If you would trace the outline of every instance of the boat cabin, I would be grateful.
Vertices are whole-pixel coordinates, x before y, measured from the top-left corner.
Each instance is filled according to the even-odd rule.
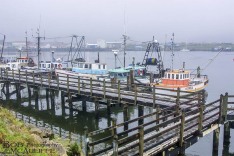
[[[187,86],[189,85],[190,77],[190,71],[182,70],[168,70],[166,71],[165,72],[164,77],[162,79],[162,85],[180,86]]]
[[[7,64],[7,68],[9,68],[11,70],[17,70],[27,66],[30,67],[31,67],[35,66],[34,61],[33,62],[32,58],[23,57],[21,58],[16,58],[16,60],[11,62],[8,62]]]
[[[91,74],[102,75],[107,74],[108,70],[107,72],[107,65],[103,63],[96,63],[80,62],[76,62],[78,63],[73,63],[72,71],[75,72],[86,74]]]
[[[41,69],[45,70],[49,70],[60,69],[67,68],[67,64],[63,62],[53,62],[49,61],[43,62],[44,61],[40,62],[39,67]]]
[[[133,70],[134,72],[134,77],[144,77],[146,73],[146,71],[145,67],[141,66],[134,66],[134,67],[130,65],[131,66],[129,66],[124,69],[125,68],[121,68],[113,69],[109,70],[109,74],[110,78],[124,79],[125,78],[130,75],[130,71]]]

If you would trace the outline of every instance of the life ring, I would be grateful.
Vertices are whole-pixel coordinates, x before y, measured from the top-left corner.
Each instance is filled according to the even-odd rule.
[[[62,64],[58,64],[58,68],[61,69],[62,68]]]
[[[143,75],[142,70],[138,70],[138,75],[142,75],[141,76]]]

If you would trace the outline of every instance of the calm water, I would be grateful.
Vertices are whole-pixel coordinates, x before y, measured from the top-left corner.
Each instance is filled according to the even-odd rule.
[[[199,66],[203,69],[202,74],[208,75],[209,79],[209,85],[206,89],[208,95],[207,102],[213,101],[219,98],[220,94],[224,94],[226,92],[233,95],[234,93],[234,79],[233,81],[234,74],[233,70],[234,66],[234,52],[222,52],[218,54],[218,52],[174,52],[173,66],[175,69],[182,67],[183,62],[186,62],[186,69],[195,70]],[[87,113],[80,111],[78,111],[74,118],[66,119],[58,121],[60,119],[53,119],[55,127],[61,127],[65,130],[74,132],[76,134],[81,134],[84,126],[87,125],[89,128],[89,130],[93,130],[107,127],[110,123],[110,117],[107,117],[105,108],[100,110],[100,116],[99,120],[95,120],[95,113],[93,112],[94,106],[90,103],[87,107],[88,112]],[[207,156],[212,155],[212,134],[205,137],[200,139],[198,143],[187,149],[186,152],[189,155],[194,155]],[[100,52],[100,62],[107,63],[109,69],[114,68],[115,60],[113,52]],[[131,51],[127,52],[126,59],[126,66],[132,62],[132,57],[135,57],[135,62],[142,62],[143,57],[145,52],[135,52]],[[111,117],[116,117],[118,123],[123,121],[123,115],[121,107],[117,107],[111,110],[113,110]],[[162,54],[164,57],[164,66],[167,68],[172,68],[172,63],[171,52],[166,52]],[[97,52],[86,52],[85,56],[87,61],[92,62],[97,59]],[[130,116],[131,119],[137,117],[137,110],[132,106],[129,110]],[[46,52],[41,54],[41,60],[50,60],[51,52]],[[117,64],[120,67],[123,62],[123,54],[121,51],[118,55]],[[67,54],[62,52],[55,53],[55,58],[62,58],[67,59]],[[220,145],[219,153],[221,156],[222,150],[222,133],[223,129],[221,127],[220,140],[219,146]],[[234,152],[234,145],[231,139],[230,148],[230,152]],[[59,107],[61,102],[58,97],[55,101],[57,107]],[[59,109],[54,113],[58,116],[61,116],[61,109]],[[43,109],[46,102],[41,99],[41,108]],[[151,111],[149,108],[145,108],[145,113],[149,113]],[[81,105],[77,103],[77,110],[81,109]],[[234,137],[234,131],[231,129],[231,136]],[[29,104],[25,103],[23,105],[27,106]],[[88,122],[84,122],[85,119]]]

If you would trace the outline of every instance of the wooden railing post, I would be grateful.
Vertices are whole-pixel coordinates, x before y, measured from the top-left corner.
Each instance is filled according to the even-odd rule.
[[[222,124],[223,122],[223,118],[222,120],[223,114],[223,96],[221,93],[220,97],[220,101],[219,112],[219,123]]]
[[[200,104],[199,111],[198,124],[198,135],[201,136],[202,134],[202,130],[203,116],[203,106],[204,105]]]
[[[116,118],[112,118],[112,134],[113,136],[117,134],[116,125],[116,124],[117,119]]]
[[[92,78],[90,78],[90,96],[92,96],[92,88],[93,90],[92,83]]]
[[[33,84],[35,87],[35,79],[34,70],[33,73]]]
[[[139,128],[139,156],[143,156],[144,148],[144,128],[145,127],[141,126]]]
[[[14,70],[12,68],[11,72],[13,77],[13,81],[15,81],[14,74]]]
[[[80,94],[80,76],[78,76],[78,94]]]
[[[205,92],[198,92],[198,100],[199,110],[198,125],[198,131],[197,131],[199,136],[203,135],[202,134],[202,129],[203,115],[204,108],[205,102],[204,104],[205,101],[203,99],[203,93]]]
[[[6,76],[8,81],[8,70],[4,70],[6,71]]]
[[[182,110],[181,118],[180,131],[179,147],[183,147],[184,142],[184,138],[183,140],[184,137],[184,133],[185,121],[185,114]]]
[[[56,81],[57,79],[57,88],[59,91],[59,74],[57,74],[56,79],[57,77]]]
[[[1,67],[0,71],[1,69],[1,79],[3,79],[2,73],[3,71]]]
[[[161,113],[160,107],[158,104],[156,107],[156,119],[159,119],[159,117],[160,111]],[[156,124],[159,124],[159,121],[157,121]]]
[[[50,73],[48,73],[48,84],[50,89],[50,84],[51,82],[50,77]]]
[[[138,85],[134,84],[135,95],[134,99],[134,103],[136,106],[137,102],[137,86]]]
[[[120,103],[120,97],[121,99],[120,94],[120,80],[118,80],[118,103]]]
[[[226,92],[224,97],[223,98],[223,121],[226,122],[227,120],[227,115],[228,101],[228,93]]]
[[[67,92],[69,92],[69,75],[67,75]]]
[[[176,112],[178,116],[179,114],[180,109],[179,111],[180,108],[180,88],[178,86],[177,90],[177,94],[176,103]]]
[[[42,73],[39,73],[40,79],[40,83],[42,88],[43,84]]]
[[[21,73],[20,69],[18,69],[19,77],[19,83],[21,80]]]
[[[103,97],[105,100],[106,96],[106,82],[104,78],[103,83]]]
[[[156,100],[155,85],[153,85],[153,108],[155,108]]]
[[[113,142],[113,156],[118,156],[118,136],[116,135],[114,135]]]
[[[26,84],[28,84],[28,74],[26,69]]]

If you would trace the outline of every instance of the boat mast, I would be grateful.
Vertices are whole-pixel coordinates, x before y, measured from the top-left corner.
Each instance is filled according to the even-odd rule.
[[[1,53],[1,58],[0,58],[2,62],[2,58],[4,47],[6,36],[3,34],[2,34],[4,38],[3,37],[3,41]]]
[[[27,59],[29,57],[28,54],[28,48],[27,35],[27,31],[25,32],[26,36],[25,39],[26,37],[26,47]]]
[[[171,43],[171,50],[172,54],[171,52],[172,62],[172,69],[173,71],[173,66],[174,52],[174,33],[172,34]]]
[[[36,36],[37,40],[38,45],[37,43],[38,47],[37,49],[38,55],[38,68],[39,70],[40,56],[40,50],[41,52],[40,43],[41,38],[44,38],[45,40],[45,37],[41,37],[40,35],[40,31],[41,30],[37,29],[38,31],[37,32],[38,36],[37,37]]]
[[[127,36],[125,35],[123,35],[124,41],[124,45],[123,43],[124,47],[123,46],[124,54],[124,69],[125,67],[125,63],[126,49],[126,44]]]

